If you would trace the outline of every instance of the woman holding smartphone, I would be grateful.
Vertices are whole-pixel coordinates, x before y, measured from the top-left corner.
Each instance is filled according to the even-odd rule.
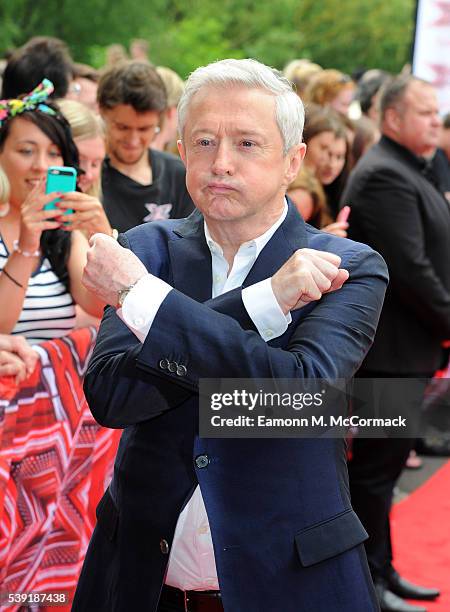
[[[79,304],[85,311],[97,317],[102,315],[103,304],[83,287],[81,280],[88,244],[86,237],[76,227],[92,232],[108,230],[109,224],[91,213],[87,199],[70,216],[64,217],[62,205],[59,212],[43,208],[61,194],[45,194],[45,180],[49,166],[65,166],[78,167],[78,154],[67,121],[56,107],[46,101],[53,88],[49,81],[45,81],[22,100],[0,100],[0,164],[9,181],[9,200],[1,206],[0,230],[0,333],[23,334],[31,344],[66,335],[75,326],[75,304]],[[71,225],[66,224],[70,218]]]

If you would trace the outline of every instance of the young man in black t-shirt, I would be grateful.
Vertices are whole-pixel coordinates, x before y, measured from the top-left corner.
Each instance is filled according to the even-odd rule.
[[[104,161],[102,173],[103,204],[111,226],[121,233],[141,223],[155,220],[186,217],[193,209],[193,203],[186,189],[184,166],[180,159],[167,153],[151,150],[150,145],[159,126],[161,116],[166,106],[166,93],[163,82],[156,71],[150,64],[135,61],[117,65],[106,71],[99,82],[98,99],[101,114],[105,122],[108,156]]]

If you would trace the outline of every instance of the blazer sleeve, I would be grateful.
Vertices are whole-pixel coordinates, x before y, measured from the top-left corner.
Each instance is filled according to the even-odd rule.
[[[373,340],[387,284],[386,266],[379,255],[364,245],[356,245],[356,249],[343,258],[343,265],[350,271],[350,278],[340,290],[326,295],[304,314],[300,311],[295,312],[289,339],[282,348],[269,345],[259,336],[245,310],[241,290],[237,289],[202,304],[173,289],[160,307],[144,344],[140,343],[110,306],[106,308],[95,349],[86,375],[84,389],[91,410],[98,423],[108,427],[122,428],[157,416],[179,405],[197,393],[199,378],[277,377],[288,378],[344,378],[353,376],[366,354]],[[167,363],[175,363],[178,367],[169,371]]]

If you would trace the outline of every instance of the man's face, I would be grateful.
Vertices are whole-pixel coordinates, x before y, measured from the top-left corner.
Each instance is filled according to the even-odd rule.
[[[106,125],[106,137],[108,152],[112,159],[127,165],[133,165],[140,161],[147,151],[153,139],[160,120],[160,112],[154,111],[136,112],[134,108],[130,105],[121,104],[111,109],[102,108],[101,113]]]
[[[439,145],[444,151],[450,163],[450,128],[444,128],[446,129],[442,129],[440,137]]]
[[[424,83],[414,81],[407,87],[403,102],[398,110],[394,110],[394,128],[396,132],[398,142],[418,156],[426,156],[433,153],[439,142],[441,122],[436,94],[433,87]]]
[[[189,108],[183,138],[179,143],[180,154],[186,166],[186,180],[189,193],[207,221],[245,222],[257,226],[281,213],[286,189],[297,173],[304,155],[305,145],[294,147],[284,156],[282,137],[275,119],[275,98],[259,89],[249,89],[241,87],[217,88],[210,86],[203,89],[195,95]]]

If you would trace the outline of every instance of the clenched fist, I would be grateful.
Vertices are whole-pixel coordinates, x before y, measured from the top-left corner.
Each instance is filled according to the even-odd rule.
[[[298,309],[311,302],[321,299],[322,295],[340,289],[349,276],[348,270],[340,269],[341,258],[335,254],[311,249],[305,248],[297,250],[281,268],[272,276],[271,283],[274,294],[281,308],[285,314],[292,310]]]
[[[147,269],[134,253],[120,246],[116,240],[104,234],[95,234],[89,240],[90,248],[87,253],[87,264],[83,272],[82,283],[86,288],[108,304],[116,308],[118,301],[118,292],[136,283],[139,279],[148,274]]]

